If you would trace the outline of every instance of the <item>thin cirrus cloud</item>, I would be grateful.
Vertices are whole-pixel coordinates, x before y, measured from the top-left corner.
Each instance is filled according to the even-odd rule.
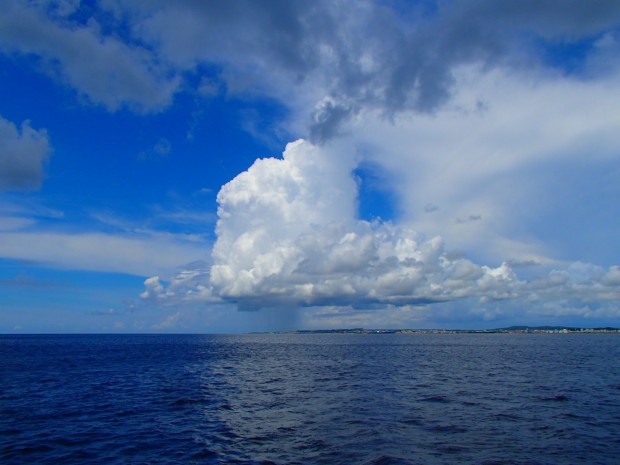
[[[32,230],[15,229],[7,231],[0,231],[0,256],[10,259],[31,261],[60,268],[131,274],[138,276],[147,276],[155,271],[164,272],[175,268],[182,263],[189,263],[204,255],[204,244],[198,244],[175,237],[161,237],[145,234],[109,234],[98,232],[70,233],[29,228]],[[28,226],[21,224],[17,226]]]
[[[554,254],[567,260],[580,258],[564,239],[582,237],[583,247],[596,245],[587,239],[588,223],[572,228],[553,228],[551,221],[558,222],[560,213],[567,222],[575,213],[608,206],[613,210],[618,191],[613,180],[618,168],[619,141],[616,134],[620,119],[613,105],[620,93],[618,68],[596,79],[575,79],[552,72],[510,73],[505,69],[483,72],[475,68],[465,68],[456,73],[457,90],[451,101],[432,115],[409,113],[389,122],[369,112],[361,122],[349,126],[350,139],[365,148],[366,157],[382,165],[393,177],[393,188],[399,193],[404,221],[425,234],[441,234],[450,248],[465,250],[486,261],[531,260],[548,263]],[[614,223],[613,214],[589,219],[601,230]],[[543,243],[552,229],[556,250]]]

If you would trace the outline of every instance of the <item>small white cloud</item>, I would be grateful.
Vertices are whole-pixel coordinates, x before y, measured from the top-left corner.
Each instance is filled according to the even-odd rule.
[[[603,276],[601,280],[606,286],[611,286],[620,287],[620,266],[612,266]]]
[[[146,279],[144,283],[145,291],[140,294],[141,299],[157,299],[161,297],[164,292],[164,288],[160,281],[159,275]]]
[[[160,323],[153,326],[153,329],[159,330],[170,329],[176,327],[181,316],[181,312],[177,312],[173,314],[168,316],[165,320]]]

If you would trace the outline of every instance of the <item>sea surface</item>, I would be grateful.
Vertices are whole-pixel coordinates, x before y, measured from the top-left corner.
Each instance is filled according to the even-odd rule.
[[[14,464],[513,464],[620,464],[620,334],[420,334],[404,335],[306,334],[263,334],[259,335],[69,335],[0,336],[0,464]]]

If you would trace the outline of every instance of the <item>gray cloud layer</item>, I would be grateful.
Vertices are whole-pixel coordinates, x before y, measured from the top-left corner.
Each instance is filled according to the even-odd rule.
[[[28,121],[24,122],[19,129],[11,122],[0,117],[0,190],[23,190],[36,189],[40,186],[43,176],[43,164],[51,152],[46,131],[32,129]]]
[[[26,6],[11,1],[1,20],[0,47],[5,50],[42,55],[77,90],[112,109],[128,103],[140,110],[158,109],[168,104],[181,84],[181,76],[202,64],[216,64],[229,92],[260,92],[284,99],[300,89],[314,88],[317,107],[309,122],[312,141],[324,141],[337,134],[342,122],[362,108],[380,109],[388,118],[402,110],[433,111],[451,96],[454,68],[464,64],[527,66],[541,66],[546,46],[592,40],[620,26],[620,4],[612,0],[521,1],[463,0],[444,2],[391,2],[314,0],[216,1],[108,0],[97,9],[83,7],[51,8],[57,2],[39,2]],[[54,11],[50,19],[44,12]]]
[[[379,5],[373,2],[305,2],[301,1],[233,2],[179,3],[163,7],[151,17],[153,2],[131,2],[146,17],[140,21],[144,39],[162,44],[162,54],[181,67],[188,67],[200,60],[221,62],[226,66],[224,74],[231,88],[250,82],[267,92],[279,92],[261,77],[263,73],[273,79],[273,66],[289,81],[299,85],[320,83],[324,96],[331,99],[319,103],[310,124],[310,138],[314,141],[323,141],[337,134],[341,123],[362,108],[380,108],[388,117],[408,108],[429,113],[441,105],[450,96],[454,67],[469,63],[480,63],[486,66],[502,65],[527,66],[539,64],[538,53],[542,42],[568,43],[591,38],[617,26],[620,21],[620,6],[614,1],[567,1],[559,8],[556,1],[528,2],[511,0],[503,2],[467,0],[451,2],[439,2],[431,12],[425,3],[398,6],[406,10],[397,12],[386,4]],[[184,23],[185,33],[179,34],[177,26]]]
[[[8,54],[17,53],[39,56],[43,59],[46,71],[69,85],[94,102],[101,103],[112,111],[124,105],[129,105],[139,111],[146,111],[160,109],[168,104],[180,81],[177,77],[166,75],[166,70],[149,50],[134,44],[126,43],[114,34],[107,33],[94,17],[82,24],[71,20],[78,9],[73,7],[51,11],[57,13],[50,16],[46,13],[56,2],[44,2],[27,5],[21,2],[2,2],[7,4],[0,19],[0,50]]]

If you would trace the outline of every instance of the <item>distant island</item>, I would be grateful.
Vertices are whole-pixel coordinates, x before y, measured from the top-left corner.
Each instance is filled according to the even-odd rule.
[[[271,332],[273,334],[471,334],[495,334],[500,333],[523,334],[553,334],[616,333],[620,333],[620,328],[612,327],[601,327],[589,328],[558,326],[510,326],[510,327],[490,329],[366,329],[362,328],[342,329],[328,329],[306,330],[283,331]]]

